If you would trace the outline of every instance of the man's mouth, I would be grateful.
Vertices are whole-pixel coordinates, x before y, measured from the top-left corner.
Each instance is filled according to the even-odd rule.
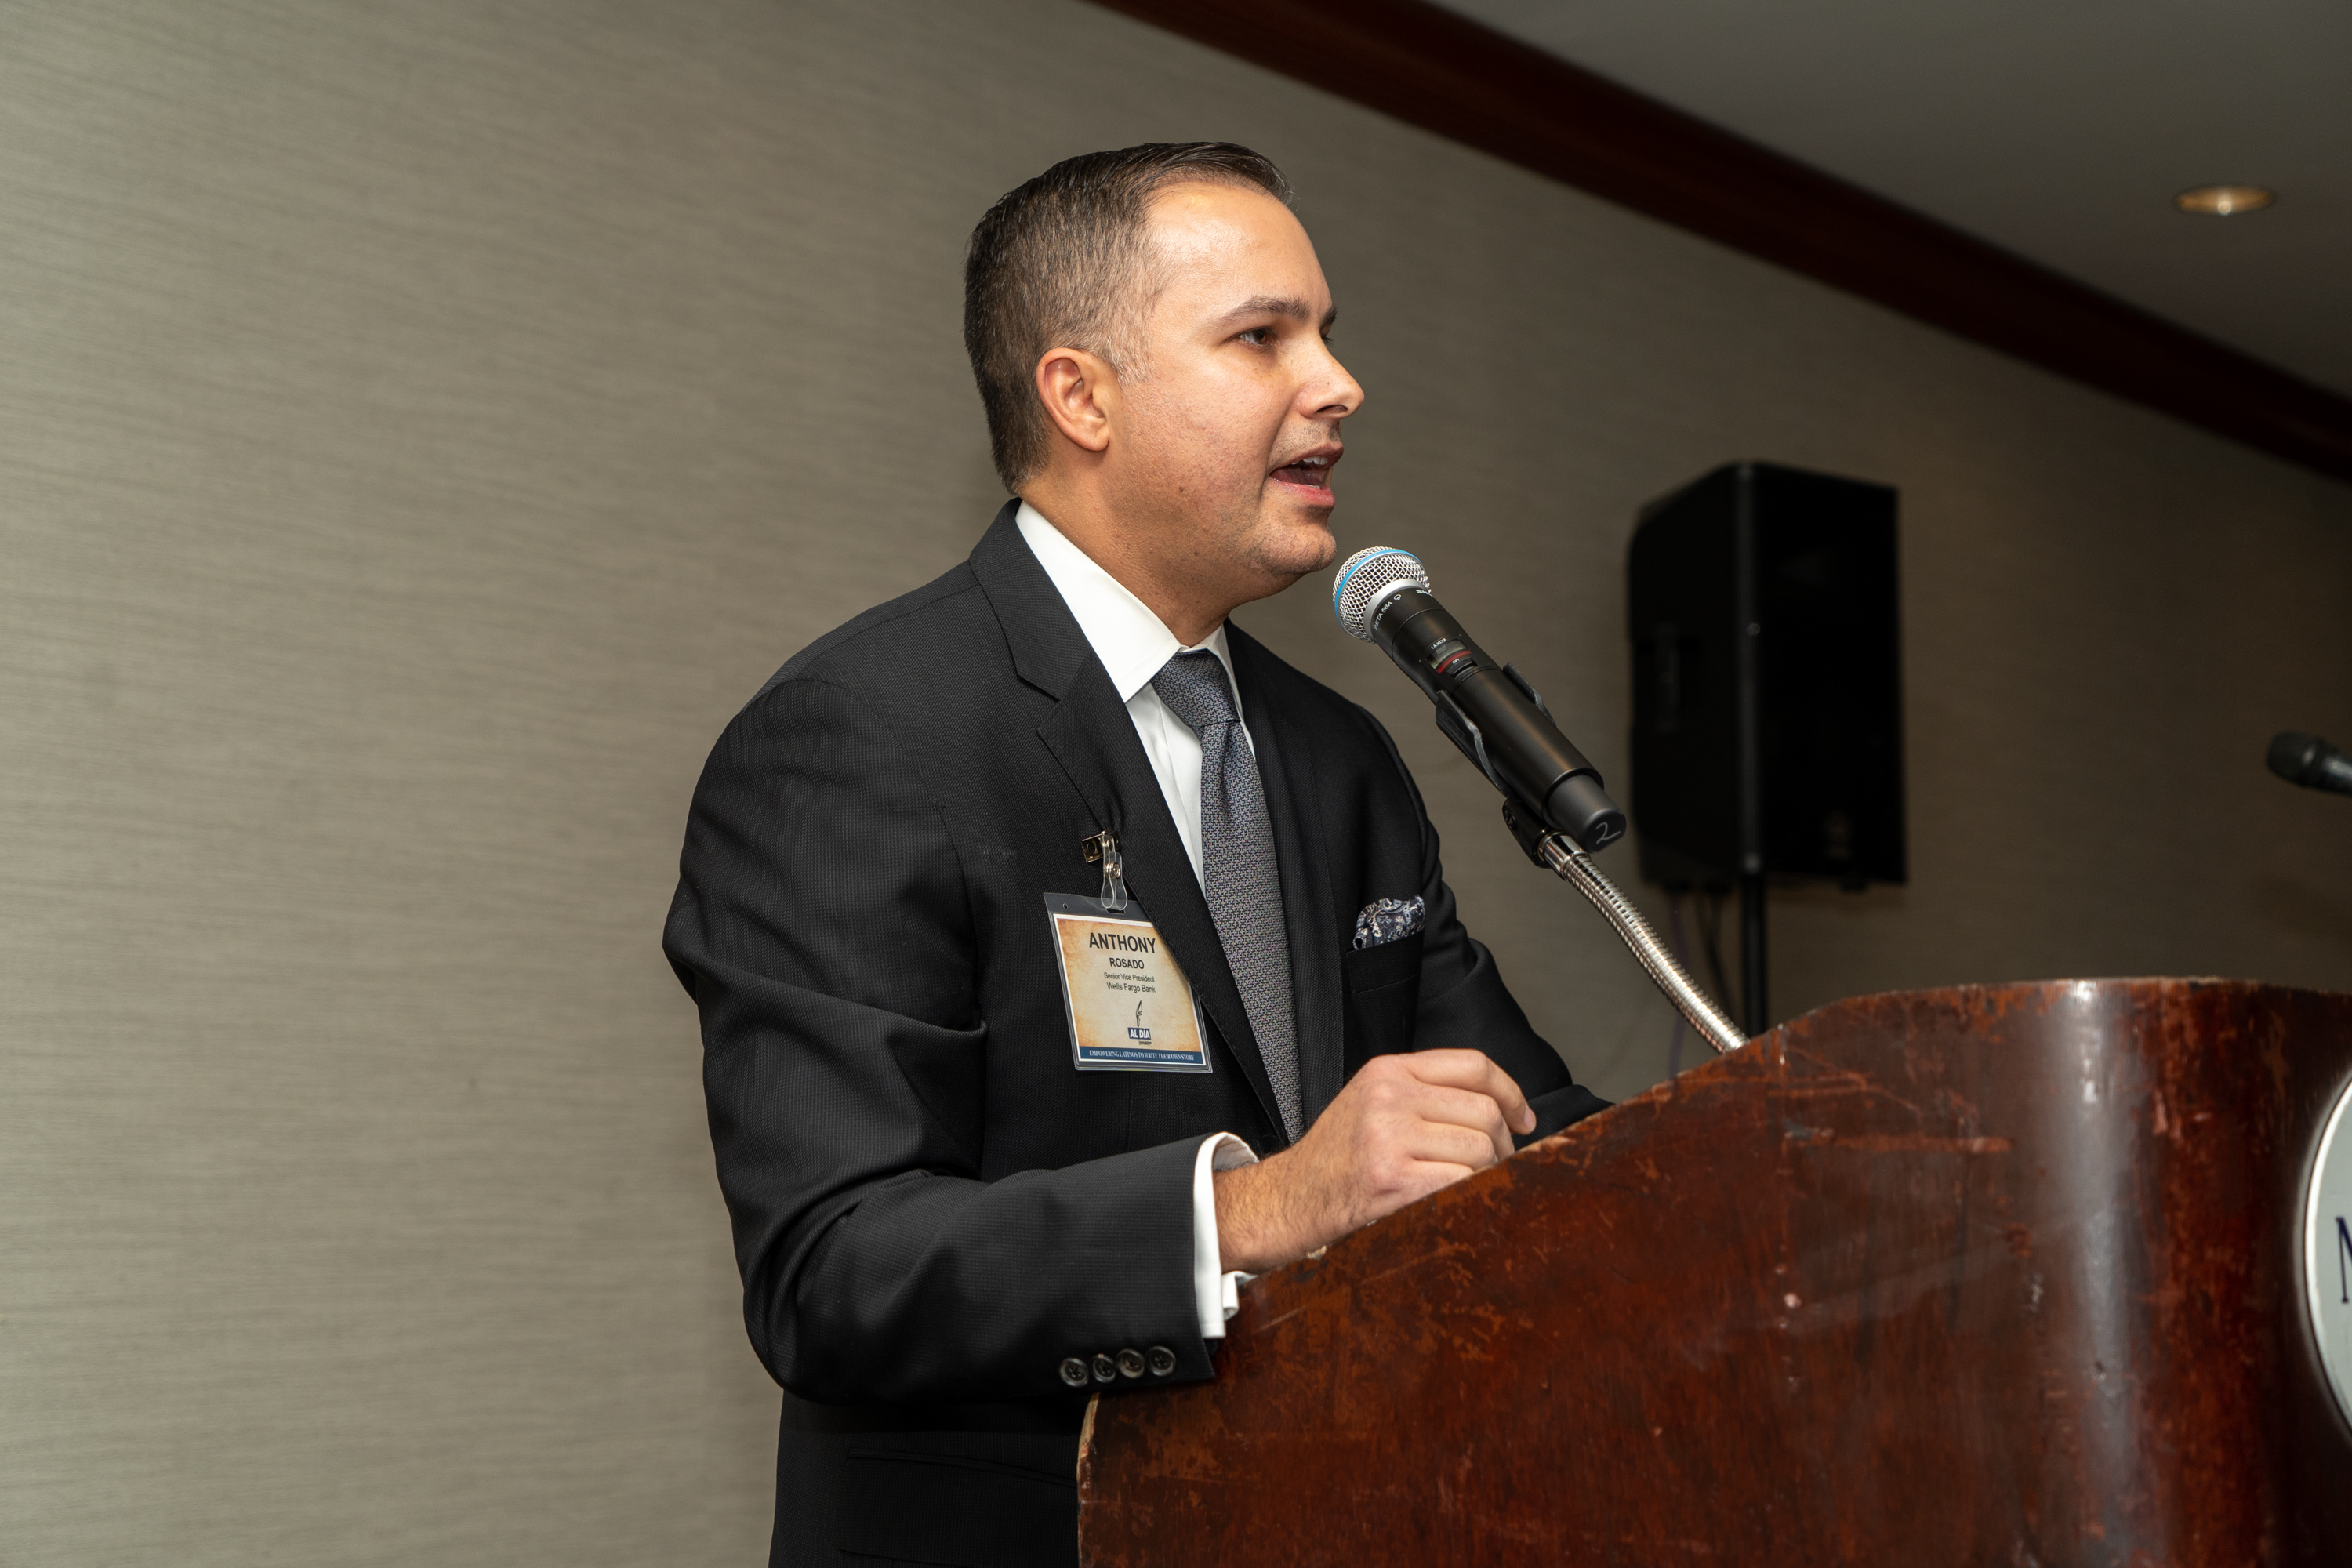
[[[1290,487],[1298,499],[1316,505],[1333,505],[1335,499],[1329,487],[1331,470],[1341,451],[1334,447],[1317,449],[1295,458],[1273,470],[1270,477],[1278,483]]]

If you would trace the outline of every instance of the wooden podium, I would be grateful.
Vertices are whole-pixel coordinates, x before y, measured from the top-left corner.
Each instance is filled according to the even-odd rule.
[[[2216,981],[2064,982],[1854,998],[1787,1025],[1244,1289],[1213,1384],[1100,1398],[1080,1454],[1081,1561],[1094,1568],[1167,1564],[1800,1564],[2171,1565],[2352,1563],[2352,1440],[2315,1352],[2304,1299],[2302,1198],[2322,1125],[2352,1072],[2352,997]]]

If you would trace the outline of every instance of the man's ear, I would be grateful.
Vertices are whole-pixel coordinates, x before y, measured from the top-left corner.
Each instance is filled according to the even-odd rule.
[[[1040,358],[1034,374],[1036,391],[1050,420],[1062,437],[1087,452],[1099,454],[1108,449],[1112,426],[1118,406],[1119,389],[1117,374],[1106,360],[1086,350],[1055,346]]]

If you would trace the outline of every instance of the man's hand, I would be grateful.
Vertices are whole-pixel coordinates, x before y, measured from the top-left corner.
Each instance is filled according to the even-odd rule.
[[[1484,1055],[1465,1048],[1376,1056],[1348,1083],[1297,1145],[1257,1163],[1218,1173],[1213,1180],[1222,1268],[1257,1273],[1298,1258],[1412,1202],[1507,1158],[1513,1151],[1512,1134],[1533,1131],[1537,1119],[1514,1080]]]

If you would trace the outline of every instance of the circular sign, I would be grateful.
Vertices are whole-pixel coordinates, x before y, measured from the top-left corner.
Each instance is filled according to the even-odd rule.
[[[2305,1277],[2312,1327],[2320,1359],[2342,1414],[2352,1422],[2352,1085],[2340,1093],[2326,1122],[2311,1174],[2304,1204]]]

